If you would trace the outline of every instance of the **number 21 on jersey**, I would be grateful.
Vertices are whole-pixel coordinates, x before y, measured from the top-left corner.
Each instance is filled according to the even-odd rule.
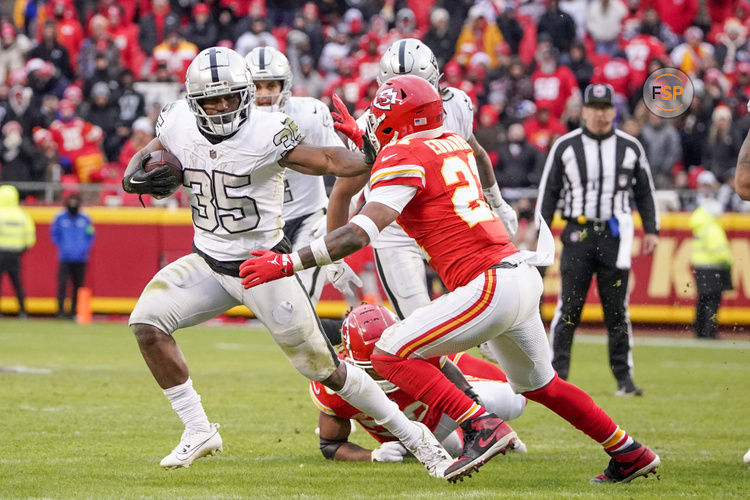
[[[475,157],[470,152],[467,156],[468,162],[457,156],[445,158],[441,168],[441,173],[446,186],[450,187],[456,185],[452,199],[455,213],[471,227],[481,222],[493,220],[495,216],[483,198],[475,173],[477,169]]]

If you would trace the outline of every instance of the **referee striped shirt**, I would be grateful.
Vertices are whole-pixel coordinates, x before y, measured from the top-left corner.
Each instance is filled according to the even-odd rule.
[[[630,197],[632,193],[646,233],[658,233],[658,216],[653,194],[654,188],[649,165],[643,147],[636,138],[616,129],[597,137],[582,127],[559,138],[553,145],[548,155],[540,182],[536,209],[547,223],[551,223],[556,208],[560,205],[563,219],[575,221],[581,214],[589,221],[606,221],[611,218],[631,213]]]

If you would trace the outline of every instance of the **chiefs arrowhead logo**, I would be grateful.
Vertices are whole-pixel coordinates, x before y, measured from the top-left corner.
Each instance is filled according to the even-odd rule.
[[[398,99],[398,94],[392,87],[387,87],[378,93],[373,101],[372,105],[377,108],[383,110],[391,110],[392,105],[396,104]]]

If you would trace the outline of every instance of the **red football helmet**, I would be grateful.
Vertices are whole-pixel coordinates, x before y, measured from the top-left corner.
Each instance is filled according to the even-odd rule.
[[[368,304],[364,304],[353,309],[344,320],[342,327],[342,339],[343,351],[347,361],[361,368],[366,369],[372,368],[370,360],[375,344],[380,338],[385,329],[398,321],[394,314],[383,306]]]
[[[442,134],[443,118],[442,98],[434,87],[425,79],[411,75],[400,75],[387,80],[379,87],[373,100],[370,105],[367,118],[367,134],[377,151],[392,141],[420,132],[429,132],[429,137],[437,137]]]

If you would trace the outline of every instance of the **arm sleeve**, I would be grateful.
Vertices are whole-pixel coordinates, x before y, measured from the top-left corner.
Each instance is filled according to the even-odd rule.
[[[552,220],[563,184],[563,176],[564,166],[562,160],[562,152],[559,146],[560,141],[557,141],[553,146],[548,155],[541,178],[539,185],[537,205],[535,211],[540,214],[547,224],[551,225]]]
[[[641,217],[644,230],[645,233],[654,234],[658,234],[659,230],[659,219],[658,212],[654,197],[654,187],[649,164],[644,150],[640,142],[637,142],[639,156],[634,169],[634,180],[633,191],[636,204]]]
[[[378,189],[373,190],[367,202],[375,202],[383,204],[396,211],[401,213],[405,207],[415,195],[418,187],[409,185],[391,185],[379,187]]]

